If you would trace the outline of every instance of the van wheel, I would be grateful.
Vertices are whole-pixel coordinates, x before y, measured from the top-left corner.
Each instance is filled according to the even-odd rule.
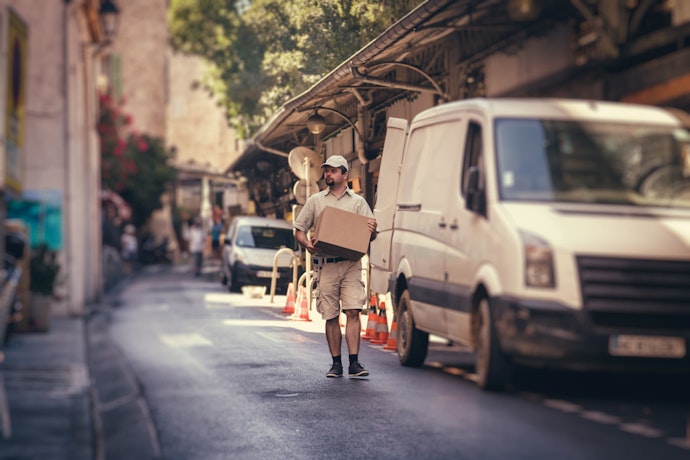
[[[409,291],[405,290],[402,294],[398,303],[397,316],[398,333],[397,342],[397,351],[400,363],[404,366],[415,367],[419,367],[423,364],[427,354],[429,337],[428,333],[418,330],[415,325],[410,309],[410,300]]]
[[[480,301],[479,308],[479,326],[478,335],[476,343],[476,361],[475,368],[477,375],[477,383],[480,388],[490,391],[502,391],[511,380],[512,376],[512,365],[507,357],[501,352],[495,326],[491,318],[489,300],[485,298]]]

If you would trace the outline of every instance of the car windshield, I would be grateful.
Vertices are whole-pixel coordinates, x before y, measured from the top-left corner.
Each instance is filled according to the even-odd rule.
[[[243,226],[238,229],[237,242],[237,246],[243,247],[267,249],[294,248],[294,239],[292,229],[285,229],[261,226]]]
[[[524,119],[498,119],[495,126],[499,193],[502,200],[519,201],[541,201],[662,206],[678,208],[690,208],[690,137],[687,130],[669,127],[636,124],[596,123]]]

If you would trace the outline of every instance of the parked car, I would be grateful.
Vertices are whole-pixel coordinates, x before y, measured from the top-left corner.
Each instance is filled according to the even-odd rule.
[[[270,290],[274,260],[277,252],[283,248],[288,248],[296,252],[283,251],[278,258],[277,265],[276,293],[286,293],[289,284],[293,279],[293,271],[294,255],[298,250],[291,223],[283,220],[262,217],[244,216],[234,217],[224,239],[221,268],[221,282],[228,287],[229,292],[239,292],[243,286],[265,286]]]

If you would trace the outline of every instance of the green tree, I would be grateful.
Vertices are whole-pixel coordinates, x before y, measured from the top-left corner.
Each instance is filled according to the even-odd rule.
[[[423,1],[421,0],[253,0],[246,9],[238,12],[238,5],[245,5],[247,1],[209,0],[171,0],[169,18],[172,45],[178,51],[203,57],[211,64],[211,69],[202,84],[225,106],[229,121],[241,137],[249,137],[285,102],[303,92]]]
[[[122,103],[117,103],[107,94],[101,94],[99,99],[100,105],[99,121],[97,127],[100,139],[101,151],[101,183],[103,188],[117,192],[132,207],[132,223],[137,227],[143,226],[153,211],[162,207],[160,199],[170,183],[175,179],[176,171],[168,162],[170,155],[165,149],[162,139],[128,130],[133,119],[122,111]]]

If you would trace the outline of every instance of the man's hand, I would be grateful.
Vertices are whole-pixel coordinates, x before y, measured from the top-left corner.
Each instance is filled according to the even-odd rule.
[[[295,236],[298,243],[304,247],[308,252],[313,254],[316,250],[314,246],[315,239],[308,240],[304,231],[299,230],[295,230]]]
[[[370,241],[372,241],[376,238],[377,234],[377,223],[375,219],[369,219],[367,223],[368,224],[368,228],[371,233]]]

